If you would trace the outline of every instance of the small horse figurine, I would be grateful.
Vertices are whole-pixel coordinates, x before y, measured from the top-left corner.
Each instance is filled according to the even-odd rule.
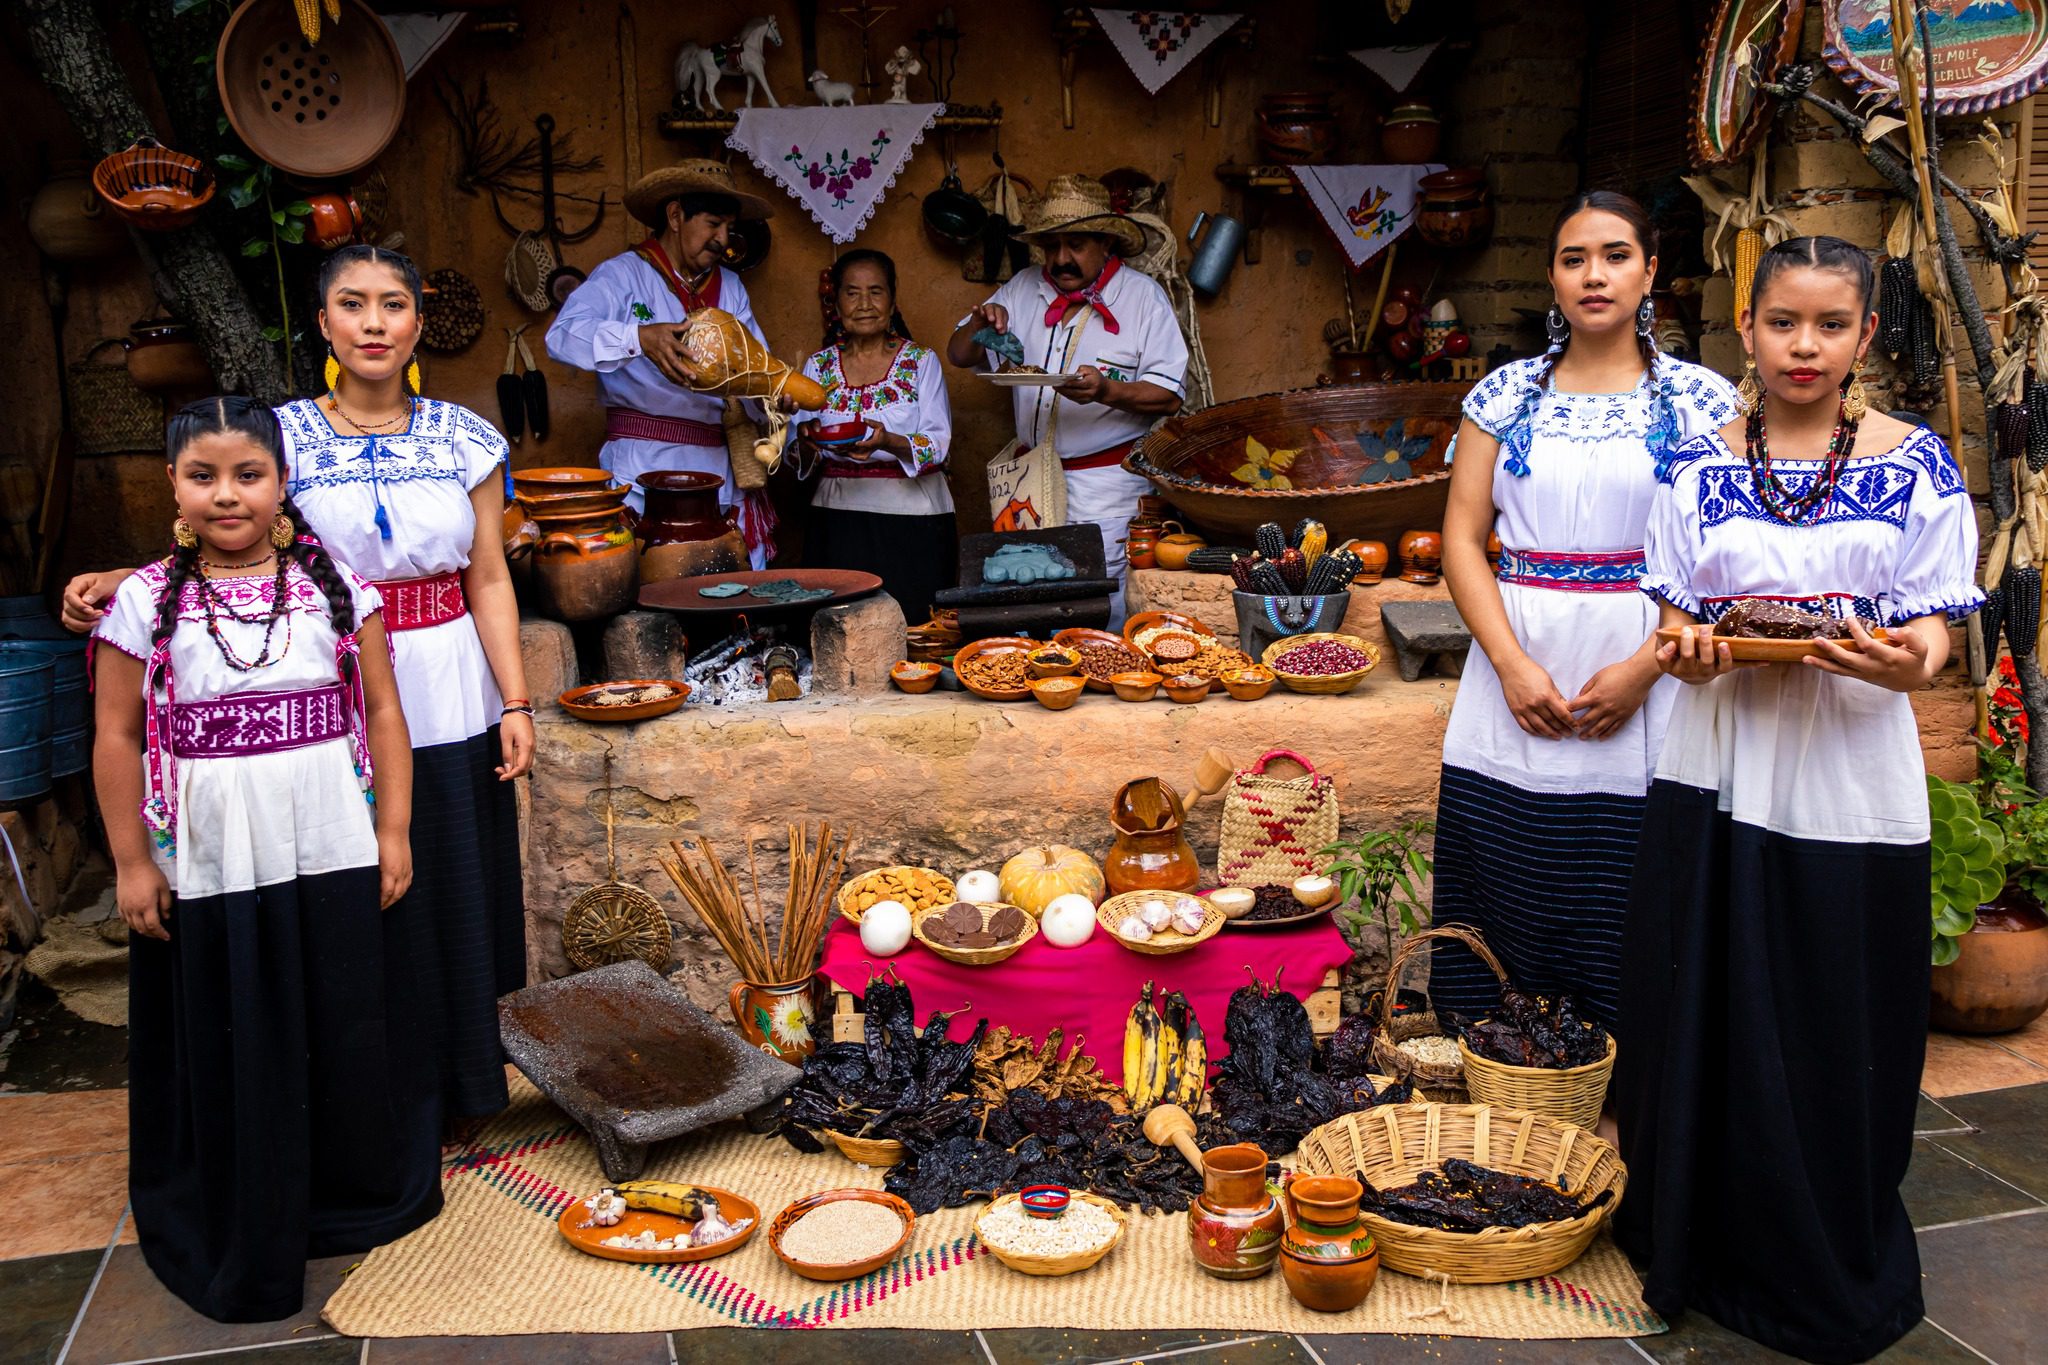
[[[707,47],[688,42],[679,51],[673,71],[680,103],[695,105],[700,112],[723,112],[715,87],[721,78],[745,77],[745,106],[751,108],[757,84],[769,107],[780,107],[769,85],[765,70],[764,47],[768,42],[780,47],[783,41],[775,17],[767,15],[750,20],[734,39]]]

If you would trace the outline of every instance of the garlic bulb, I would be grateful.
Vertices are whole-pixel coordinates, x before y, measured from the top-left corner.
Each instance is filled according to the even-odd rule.
[[[1169,927],[1173,917],[1171,910],[1164,900],[1155,898],[1142,903],[1137,913],[1150,931],[1157,933]]]
[[[963,874],[956,883],[956,893],[959,900],[977,904],[983,904],[1001,901],[999,878],[993,872],[977,869]]]
[[[1153,935],[1153,931],[1142,917],[1134,914],[1126,916],[1120,923],[1117,931],[1119,936],[1130,941],[1141,942],[1149,941]]]
[[[582,1202],[590,1213],[590,1218],[578,1227],[603,1226],[613,1226],[621,1221],[628,1207],[624,1199],[611,1189],[606,1188]]]
[[[1206,909],[1201,901],[1192,897],[1184,897],[1175,902],[1172,912],[1172,927],[1181,934],[1192,936],[1198,934],[1206,922]]]

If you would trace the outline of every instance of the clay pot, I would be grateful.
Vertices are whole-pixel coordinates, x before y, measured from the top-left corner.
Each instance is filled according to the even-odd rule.
[[[537,512],[531,519],[536,529],[531,544],[534,603],[541,615],[569,623],[609,618],[631,606],[638,583],[638,554],[633,534],[622,506],[577,513]]]
[[[1411,103],[1395,107],[1380,131],[1381,159],[1386,164],[1418,165],[1435,160],[1441,141],[1441,122],[1427,104]]]
[[[1324,161],[1335,144],[1335,123],[1328,94],[1323,92],[1286,92],[1262,97],[1256,112],[1259,148],[1266,160],[1284,164],[1308,164]]]
[[[1375,377],[1372,357],[1368,353],[1348,350],[1333,350],[1331,354],[1331,371],[1318,376],[1318,384],[1325,387],[1334,384],[1355,384],[1372,382]]]
[[[363,226],[362,210],[352,194],[341,193],[312,196],[307,201],[311,211],[308,220],[308,232],[314,243],[323,250],[334,250],[355,241]]]
[[[1363,1190],[1359,1181],[1348,1177],[1312,1176],[1295,1179],[1286,1188],[1285,1199],[1292,1222],[1282,1237],[1279,1259],[1283,1278],[1292,1296],[1307,1309],[1324,1312],[1345,1312],[1361,1303],[1376,1281],[1380,1262],[1373,1237],[1359,1220],[1358,1209]]]
[[[1494,224],[1494,207],[1482,171],[1476,168],[1456,168],[1426,176],[1418,184],[1417,233],[1429,244],[1443,248],[1456,249],[1479,246],[1489,237]]]
[[[748,1043],[771,1055],[797,1065],[817,1051],[815,1030],[816,1010],[812,995],[813,977],[792,983],[770,983],[734,982],[729,991],[728,1004],[741,1033]]]
[[[1345,546],[1359,557],[1363,566],[1352,582],[1357,585],[1366,586],[1375,585],[1382,581],[1389,562],[1389,548],[1382,542],[1374,540],[1353,540]]]
[[[127,366],[131,381],[146,392],[162,397],[213,389],[214,381],[203,351],[184,325],[168,319],[156,319],[134,324],[125,345]]]
[[[1278,1258],[1285,1218],[1278,1199],[1266,1182],[1267,1153],[1255,1144],[1237,1144],[1206,1150],[1202,1155],[1204,1190],[1188,1207],[1189,1244],[1197,1265],[1208,1275],[1229,1280],[1248,1280],[1269,1273]]]
[[[1933,968],[1930,1022],[1940,1030],[1972,1034],[1994,1034],[2020,1029],[2048,1010],[2048,916],[2016,887],[2009,887],[1996,900],[1979,908],[1975,928],[1958,940],[1959,956],[1953,963]]]
[[[644,493],[645,507],[637,528],[641,539],[640,582],[647,583],[746,569],[750,564],[744,538],[718,508],[718,493],[724,481],[716,475],[687,471],[652,471],[636,480]]]
[[[1159,536],[1154,545],[1154,559],[1159,568],[1176,571],[1185,570],[1188,558],[1194,550],[1205,547],[1206,542],[1202,537],[1185,531],[1178,522],[1169,521],[1164,525],[1175,528],[1172,532]]]
[[[1403,581],[1425,585],[1434,584],[1439,581],[1442,561],[1442,542],[1440,533],[1424,530],[1410,530],[1401,536],[1398,547],[1402,568],[1400,576]]]
[[[1156,567],[1157,530],[1139,530],[1133,527],[1125,538],[1127,566],[1133,569],[1150,569]]]
[[[1186,821],[1185,808],[1174,788],[1154,776],[1124,784],[1113,797],[1111,823],[1117,837],[1102,865],[1108,891],[1112,895],[1135,890],[1165,890],[1193,892],[1200,882],[1200,864],[1182,829]]]
[[[53,177],[38,190],[28,208],[27,230],[41,254],[56,262],[79,262],[103,258],[119,253],[128,243],[127,230],[107,210],[85,171],[80,170]]]

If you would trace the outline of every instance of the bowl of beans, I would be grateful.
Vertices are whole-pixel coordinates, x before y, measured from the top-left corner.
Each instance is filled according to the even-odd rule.
[[[1150,658],[1126,643],[1120,635],[1083,626],[1063,630],[1054,636],[1054,643],[1075,650],[1079,655],[1079,675],[1083,677],[1089,690],[1103,692],[1112,691],[1112,678],[1119,673],[1149,670]]]
[[[1034,1217],[1024,1206],[1019,1194],[1000,1195],[976,1220],[975,1233],[982,1246],[1010,1269],[1027,1275],[1060,1276],[1088,1269],[1108,1255],[1122,1238],[1128,1216],[1111,1201],[1089,1192],[1076,1191],[1060,1218]]]
[[[1028,661],[1030,654],[1043,648],[1043,643],[1020,637],[990,637],[962,646],[955,654],[953,664],[955,675],[966,690],[985,699],[1003,701],[1022,700],[1030,696]]]
[[[1185,632],[1167,632],[1153,638],[1148,648],[1154,662],[1161,672],[1169,675],[1185,672],[1202,651],[1205,641],[1200,637]]]
[[[1333,695],[1349,692],[1378,664],[1379,649],[1360,637],[1338,633],[1321,632],[1283,638],[1265,648],[1261,661],[1290,690],[1304,694]]]
[[[843,1281],[870,1273],[896,1257],[907,1244],[916,1223],[916,1214],[904,1200],[879,1190],[848,1188],[822,1191],[794,1201],[777,1215],[769,1227],[769,1241],[777,1256],[797,1274],[818,1281]]]

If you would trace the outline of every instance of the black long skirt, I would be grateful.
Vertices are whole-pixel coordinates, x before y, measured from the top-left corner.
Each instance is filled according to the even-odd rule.
[[[1614,1101],[1630,1183],[1616,1220],[1617,1238],[1645,1269],[1645,1298],[1667,1318],[1690,1307],[1765,1345],[1816,1362],[1865,1361],[1907,1333],[1923,1315],[1916,1239],[1899,1191],[1908,1167],[1925,1042],[1929,971],[1929,848],[1798,839],[1738,822],[1717,809],[1717,792],[1660,781],[1652,786],[1630,898]]]
[[[448,1118],[493,1115],[509,1103],[495,1001],[526,984],[525,924],[514,784],[499,781],[494,770],[501,760],[498,726],[466,740],[413,749],[412,836],[414,878],[408,893],[386,913],[398,943],[411,960],[423,1004],[419,1014],[440,1069],[439,1110]]]
[[[167,942],[135,936],[130,951],[130,1196],[142,1254],[160,1281],[195,1310],[219,1321],[270,1321],[299,1312],[307,1259],[363,1252],[425,1223],[440,1210],[439,1137],[431,1064],[411,1005],[413,984],[379,906],[379,870],[371,867],[315,875],[251,890],[175,902]]]
[[[938,591],[955,585],[958,574],[958,540],[956,518],[950,513],[934,515],[889,514],[812,506],[805,559],[814,566],[870,572],[882,578],[884,589],[899,603],[909,624],[918,625],[929,619],[932,601]]]
[[[1517,986],[1525,990],[1569,993],[1603,1024],[1614,1028],[1619,1008],[1622,947],[1628,891],[1645,804],[1644,798],[1605,793],[1561,794],[1533,792],[1448,763],[1442,770],[1434,852],[1432,923],[1478,929]],[[1499,982],[1492,970],[1460,943],[1432,943],[1431,1003],[1472,1018],[1483,1017],[1499,1004]]]

